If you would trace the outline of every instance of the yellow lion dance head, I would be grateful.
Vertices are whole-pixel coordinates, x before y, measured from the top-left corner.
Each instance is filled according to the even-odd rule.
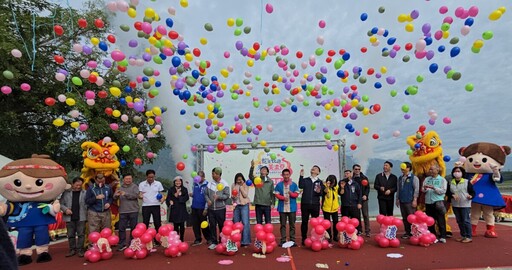
[[[410,152],[409,158],[412,164],[413,172],[417,175],[427,175],[431,165],[437,163],[439,166],[440,170],[439,174],[444,177],[446,172],[446,167],[443,158],[442,142],[436,131],[429,131],[425,133],[426,128],[423,124],[414,135],[408,136],[406,140],[411,149]]]
[[[81,147],[84,150],[82,155],[84,160],[84,166],[82,169],[82,173],[81,177],[87,180],[94,177],[97,173],[101,173],[107,177],[111,177],[118,180],[117,173],[120,166],[120,163],[117,158],[116,154],[119,150],[119,146],[114,142],[105,142],[101,139],[98,143],[87,141],[82,144]]]

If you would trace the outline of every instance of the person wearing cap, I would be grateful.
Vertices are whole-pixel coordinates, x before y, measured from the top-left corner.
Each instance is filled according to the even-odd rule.
[[[63,192],[60,201],[61,202],[60,206],[63,213],[63,219],[66,223],[67,234],[69,247],[69,252],[65,257],[71,257],[78,253],[79,258],[84,256],[85,230],[85,225],[87,221],[87,210],[85,200],[86,194],[86,190],[82,189],[83,179],[79,177],[73,179],[71,188]]]
[[[188,213],[186,208],[186,204],[189,199],[189,196],[187,188],[183,186],[183,180],[181,176],[175,176],[173,183],[174,185],[168,191],[166,202],[170,213],[168,221],[173,223],[174,229],[179,234],[181,242],[184,242],[185,223],[188,219]]]
[[[108,185],[105,184],[105,176],[100,173],[95,176],[95,183],[89,187],[86,193],[85,202],[88,207],[87,217],[88,223],[89,233],[94,232],[99,232],[105,228],[111,228],[111,212],[110,207],[113,201],[113,195],[112,188]]]
[[[216,247],[220,240],[217,237],[217,227],[219,228],[219,232],[221,232],[223,227],[224,222],[226,218],[226,201],[230,196],[230,191],[229,184],[225,180],[221,178],[222,174],[222,169],[219,167],[215,167],[212,171],[212,180],[208,182],[208,187],[205,194],[205,200],[207,201],[208,209],[208,217],[210,229],[211,237],[211,243],[208,248],[212,250]]]
[[[397,176],[391,173],[391,169],[394,165],[389,161],[385,161],[383,167],[383,172],[376,175],[374,184],[374,188],[378,194],[379,214],[387,216],[393,216],[394,200],[394,194],[397,189]]]
[[[398,208],[399,207],[404,225],[405,233],[402,237],[402,239],[408,239],[412,236],[411,229],[411,223],[409,223],[407,219],[410,214],[414,214],[416,210],[418,197],[419,197],[419,178],[412,173],[412,164],[409,162],[404,162],[401,166],[402,175],[398,179],[396,204]]]
[[[150,219],[153,218],[153,223],[157,232],[161,225],[161,215],[160,206],[165,200],[165,199],[162,193],[164,189],[160,181],[155,180],[155,171],[151,169],[146,171],[146,181],[139,183],[139,198],[143,200],[142,207],[142,213],[143,223],[149,228]],[[154,245],[158,245],[156,241]]]
[[[268,177],[269,172],[269,168],[266,166],[261,166],[259,170],[261,180],[261,184],[260,184],[254,183],[256,176],[254,174],[254,160],[251,160],[251,166],[249,172],[249,178],[255,185],[254,202],[255,207],[256,217],[257,224],[263,224],[263,216],[265,220],[265,224],[271,224],[271,207],[275,204],[274,187],[274,183],[272,179]]]
[[[138,223],[139,205],[138,199],[139,191],[138,185],[133,183],[133,176],[130,174],[125,174],[123,177],[122,185],[118,188],[114,194],[114,198],[115,200],[119,199],[119,239],[118,250],[123,251],[130,242],[130,237],[126,238],[126,229],[130,227],[130,232],[134,230],[137,223]]]

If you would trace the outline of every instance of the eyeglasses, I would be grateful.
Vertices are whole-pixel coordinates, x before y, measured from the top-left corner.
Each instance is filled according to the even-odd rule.
[[[355,171],[356,170],[362,170],[359,168],[354,168],[353,170]]]

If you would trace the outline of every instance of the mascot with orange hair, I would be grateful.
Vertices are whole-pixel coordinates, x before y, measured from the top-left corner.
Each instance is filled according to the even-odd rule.
[[[114,193],[119,185],[119,178],[118,173],[120,165],[116,155],[120,148],[115,142],[111,142],[107,137],[97,143],[89,141],[82,143],[81,148],[84,150],[82,155],[84,161],[84,165],[81,171],[81,176],[84,180],[84,188],[87,189],[91,180],[94,181],[95,176],[100,173],[105,176],[105,183],[111,186]],[[111,207],[112,215],[112,227],[119,219],[118,202],[114,202]]]

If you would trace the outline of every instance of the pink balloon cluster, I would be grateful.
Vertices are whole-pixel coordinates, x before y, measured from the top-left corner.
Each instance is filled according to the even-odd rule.
[[[336,224],[336,228],[339,234],[339,241],[338,243],[340,247],[345,248],[356,250],[360,249],[364,242],[363,237],[357,235],[357,226],[359,226],[359,220],[355,218],[350,219],[349,217],[343,216],[340,221]]]
[[[277,246],[277,242],[275,240],[275,236],[273,232],[273,224],[264,224],[266,225],[257,224],[254,228],[255,233],[256,237],[253,248],[255,252],[264,254],[268,254],[272,253]]]
[[[436,239],[436,235],[432,233],[428,230],[428,226],[434,225],[435,221],[432,217],[429,216],[425,213],[421,211],[417,211],[413,214],[410,214],[407,218],[408,222],[411,223],[411,233],[412,235],[409,240],[411,245],[420,245],[426,247],[434,243]]]
[[[243,230],[243,225],[241,222],[233,223],[233,221],[227,220],[224,223],[221,234],[220,235],[221,239],[221,243],[218,244],[215,249],[217,253],[231,256],[235,254],[238,250],[240,246],[240,242],[242,237],[241,233]]]
[[[306,238],[304,241],[305,246],[312,249],[313,251],[317,252],[323,249],[327,249],[329,246],[327,229],[331,227],[331,222],[320,217],[316,218],[311,218],[309,222],[311,229],[310,237]]]
[[[384,248],[387,247],[400,247],[400,240],[396,237],[397,235],[398,227],[403,226],[403,221],[399,218],[390,216],[378,215],[377,217],[377,221],[380,225],[380,233],[375,236],[375,240],[379,246]]]
[[[93,245],[85,252],[84,256],[86,260],[92,263],[97,262],[101,260],[106,260],[111,259],[113,255],[111,247],[113,245],[117,245],[119,241],[119,237],[114,234],[112,234],[112,230],[109,228],[104,228],[100,233],[96,232],[91,232],[88,236],[89,241]]]
[[[164,252],[165,256],[172,257],[179,257],[188,250],[189,244],[181,241],[179,236],[175,230],[174,232],[174,228],[172,224],[167,224],[160,227],[157,235],[156,236],[156,240],[160,242],[162,246],[166,248]]]
[[[124,250],[124,256],[127,258],[140,259],[144,259],[148,254],[153,246],[153,242],[152,244],[153,239],[156,235],[156,230],[153,228],[147,228],[144,223],[138,223],[135,228],[131,233],[132,235],[132,239],[129,247]]]

